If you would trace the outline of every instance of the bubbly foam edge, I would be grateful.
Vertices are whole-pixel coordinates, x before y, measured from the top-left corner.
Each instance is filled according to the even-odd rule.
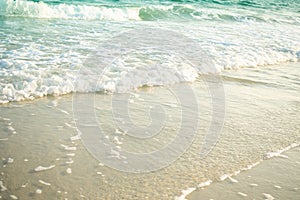
[[[274,152],[269,152],[266,154],[265,159],[260,159],[259,161],[241,169],[230,174],[225,174],[220,176],[218,180],[223,181],[227,179],[237,175],[243,171],[245,171],[249,170],[263,162],[265,160],[272,159],[270,158],[276,157],[280,157],[281,154],[289,150],[300,146],[300,142],[298,143],[293,143],[290,145],[284,148],[282,148]],[[214,182],[212,180],[208,180],[198,184],[198,186],[196,187],[187,188],[186,190],[181,190],[182,194],[180,196],[176,196],[175,195],[174,200],[187,200],[186,197],[193,192],[198,189],[208,186]],[[268,156],[268,155],[272,155],[273,156]]]

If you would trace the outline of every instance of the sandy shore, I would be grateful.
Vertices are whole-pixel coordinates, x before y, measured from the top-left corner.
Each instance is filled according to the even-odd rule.
[[[288,192],[283,191],[285,187],[291,190],[299,186],[287,186],[287,177],[278,177],[278,181],[267,185],[255,179],[239,178],[253,170],[241,174],[231,180],[236,179],[238,183],[227,183],[229,178],[221,183],[216,183],[222,177],[252,165],[268,156],[268,152],[273,152],[299,141],[299,102],[298,85],[293,82],[287,82],[292,78],[287,74],[283,78],[281,70],[290,71],[291,75],[298,66],[296,64],[287,67],[272,67],[265,69],[247,69],[236,71],[225,72],[222,76],[226,97],[226,114],[222,131],[217,144],[205,158],[201,158],[199,154],[211,123],[211,96],[203,77],[192,83],[184,83],[195,92],[199,112],[198,116],[199,122],[195,136],[188,149],[177,159],[161,169],[151,172],[138,174],[130,173],[118,170],[91,155],[84,143],[80,139],[76,130],[76,118],[73,114],[73,102],[72,95],[45,98],[32,101],[6,104],[0,106],[0,156],[2,160],[0,167],[0,196],[4,199],[14,198],[25,199],[162,199],[170,200],[182,195],[182,191],[191,188],[197,188],[200,183],[211,180],[215,183],[200,192],[211,191],[221,196],[228,190],[228,195],[232,195],[236,198],[247,198],[252,197],[252,189],[256,198],[263,198],[262,193],[270,194],[275,197],[279,195],[288,196]],[[181,105],[173,92],[184,84],[176,84],[169,87],[154,87],[142,88],[127,96],[131,119],[138,125],[145,126],[151,122],[151,117],[156,117],[160,121],[164,121],[163,129],[151,138],[141,139],[136,139],[119,130],[120,126],[116,122],[122,122],[122,113],[118,113],[117,118],[112,111],[122,104],[121,100],[125,95],[81,94],[84,103],[91,98],[95,98],[94,112],[87,116],[97,118],[99,125],[106,134],[103,140],[108,141],[117,146],[122,150],[132,151],[138,154],[158,150],[167,145],[176,137],[181,126],[182,108],[189,114],[196,109],[189,104]],[[266,167],[264,172],[263,165],[270,166],[268,162],[296,162],[292,159],[276,158],[264,162],[257,167],[259,177],[269,177],[268,172],[274,172]],[[158,112],[151,116],[149,110],[157,105],[166,112],[163,118]],[[196,192],[188,198],[196,199],[204,194]],[[278,194],[268,188],[278,184]],[[188,119],[184,126],[193,127],[191,123],[194,119]],[[234,189],[229,187],[239,185],[244,182],[244,187]],[[295,167],[290,170],[297,177],[298,171]],[[179,149],[173,148],[166,156],[171,155]],[[115,156],[118,162],[119,158],[114,150],[114,155],[107,155],[108,158]],[[103,146],[95,145],[96,150],[103,150]],[[181,135],[184,142],[188,132]],[[260,185],[256,187],[249,187],[251,183]],[[297,192],[291,191],[290,195],[294,197]],[[112,109],[112,98],[116,100]],[[91,127],[87,118],[86,126]],[[144,160],[135,160],[140,163]],[[183,90],[182,95],[187,91]]]
[[[199,189],[187,196],[187,199],[191,200],[210,199],[260,199],[284,199],[295,200],[299,199],[300,191],[300,148],[298,147],[288,151],[277,157],[264,161],[249,171],[245,171],[235,176],[233,176],[221,182],[212,183],[209,187],[204,187]]]

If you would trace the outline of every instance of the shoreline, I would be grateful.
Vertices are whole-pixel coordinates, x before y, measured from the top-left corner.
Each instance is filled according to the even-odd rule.
[[[214,75],[221,78],[222,79],[230,81],[232,77],[223,76],[226,74],[230,74],[230,72],[234,73],[234,71],[239,70],[249,70],[253,69],[262,70],[270,68],[274,68],[284,66],[293,66],[298,65],[300,64],[300,60],[296,60],[298,61],[289,61],[281,63],[280,62],[275,64],[261,65],[254,67],[240,67],[237,69],[233,68],[231,69],[227,69],[225,68],[213,75],[214,77]],[[59,94],[53,93],[46,93],[45,95],[39,96],[30,96],[25,98],[20,98],[20,100],[6,100],[0,99],[0,106],[4,106],[15,103],[23,103],[32,102],[44,99],[51,98],[58,98],[66,96],[75,94],[77,93],[76,91],[72,90],[71,91],[64,93],[66,92],[57,93]],[[177,82],[169,84],[163,85],[144,85],[140,87],[132,89],[122,93],[116,93],[109,91],[105,91],[101,90],[101,91],[86,92],[86,95],[87,94],[103,94],[107,95],[122,94],[130,94],[142,89],[145,87],[171,87],[177,84],[181,84],[192,83],[198,81],[204,76],[211,76],[210,72],[207,74],[203,74],[199,73],[197,77],[196,77],[194,81],[189,81]],[[78,92],[80,94],[84,94],[85,92]]]
[[[74,199],[84,196],[93,199],[158,199],[169,200],[182,195],[182,189],[193,187],[201,187],[210,184],[209,180],[214,181],[205,191],[219,184],[215,180],[224,179],[223,184],[237,180],[236,176],[229,178],[231,174],[262,159],[275,155],[282,155],[277,150],[299,141],[299,124],[297,120],[299,113],[296,85],[290,84],[290,89],[272,84],[265,84],[277,79],[278,85],[282,85],[288,81],[281,77],[280,70],[295,70],[295,65],[291,66],[265,69],[245,69],[237,71],[231,71],[224,74],[227,78],[223,80],[226,94],[226,116],[222,134],[218,137],[218,143],[207,157],[200,159],[199,154],[211,122],[211,96],[206,84],[202,79],[186,84],[195,92],[199,113],[199,121],[197,133],[192,144],[177,160],[164,168],[150,173],[140,174],[123,173],[96,159],[88,151],[82,141],[78,140],[75,121],[72,108],[72,95],[44,98],[35,101],[15,102],[0,107],[0,126],[2,130],[0,137],[2,164],[0,168],[0,177],[3,191],[0,195],[4,200],[12,195],[22,199],[33,198],[37,199],[50,197]],[[96,116],[108,139],[121,149],[129,150],[138,153],[155,150],[168,143],[175,137],[180,127],[182,106],[172,91],[184,84],[177,84],[169,87],[152,87],[139,89],[125,99],[126,95],[79,94],[84,100],[80,103],[90,102],[91,97],[95,99],[94,113],[88,117]],[[122,115],[114,116],[112,109],[112,99],[115,103],[113,109],[117,109],[119,105],[124,107],[123,100],[128,103],[131,119],[137,124],[146,126],[151,120],[149,110],[155,106],[160,106],[167,112],[164,119],[160,114],[158,119],[165,122],[164,129],[152,138],[142,140],[134,139],[119,130],[117,122],[122,122]],[[192,119],[188,118],[186,126],[191,126]],[[193,111],[193,107],[186,109],[187,113]],[[223,191],[222,187],[217,190],[218,193]],[[244,195],[250,193],[240,190]],[[187,95],[183,89],[181,95]],[[267,71],[267,76],[263,73]],[[101,150],[101,146],[96,146]],[[250,79],[255,81],[246,81]]]
[[[232,199],[251,198],[259,199],[263,198],[268,200],[273,199],[280,199],[284,198],[289,199],[296,199],[298,198],[294,195],[300,192],[300,178],[299,174],[300,170],[300,147],[299,149],[300,143],[292,147],[287,149],[276,156],[264,160],[253,168],[231,176],[221,181],[214,182],[207,187],[198,188],[181,199],[195,200],[200,199]],[[220,191],[221,187],[224,192]]]
[[[261,160],[257,162],[240,169],[240,170],[234,172],[229,174],[225,174],[219,177],[219,179],[214,181],[210,180],[205,181],[200,183],[195,187],[189,188],[182,190],[182,195],[178,196],[175,196],[174,200],[187,200],[185,199],[193,200],[197,200],[202,198],[201,194],[201,190],[204,190],[215,184],[222,184],[222,182],[227,182],[236,183],[240,182],[236,180],[237,177],[237,179],[242,175],[239,175],[245,173],[248,171],[258,168],[265,162],[273,159],[284,158],[288,159],[289,157],[283,154],[292,151],[296,151],[295,149],[299,150],[298,155],[300,155],[300,142],[298,143],[294,143],[284,148],[282,148],[274,152],[272,152],[266,153],[265,159],[261,159]],[[283,162],[283,166],[287,163]],[[300,160],[299,158],[299,163],[297,164],[300,164]],[[239,194],[242,196],[244,195]]]

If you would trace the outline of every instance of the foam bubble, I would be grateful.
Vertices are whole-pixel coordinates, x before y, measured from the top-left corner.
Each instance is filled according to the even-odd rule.
[[[48,167],[39,166],[34,169],[35,172],[46,171],[44,170],[49,170],[55,167],[55,165],[51,165]]]
[[[203,182],[199,184],[198,185],[199,188],[202,188],[208,186],[212,183],[212,180],[208,180],[208,181]]]
[[[69,175],[70,174],[72,173],[72,169],[71,168],[67,168],[66,171]]]
[[[231,182],[234,183],[238,183],[238,180],[235,179],[230,176],[228,177]]]
[[[13,163],[14,161],[14,159],[12,158],[8,158],[7,161],[7,163]]]
[[[248,195],[244,193],[240,192],[238,192],[239,195],[243,197],[247,197]]]
[[[263,193],[264,197],[265,195],[265,200],[274,200],[275,199],[271,194]]]
[[[41,189],[37,189],[36,192],[36,194],[42,194],[42,190]]]
[[[0,181],[0,191],[2,192],[7,190],[8,189],[4,186],[2,181]]]
[[[78,134],[74,136],[73,136],[70,138],[71,140],[72,141],[81,139],[81,135],[80,137],[81,133],[79,131]]]
[[[70,157],[69,160],[64,163],[69,164],[75,163],[74,162]]]
[[[44,185],[50,186],[51,184],[42,180],[39,180],[40,183]]]
[[[187,196],[191,193],[197,189],[195,188],[189,188],[185,190],[182,190],[182,192],[181,196],[177,196],[173,199],[176,200],[185,200]]]
[[[16,200],[18,199],[18,197],[14,195],[10,195],[10,198]]]
[[[62,144],[60,145],[66,150],[70,151],[74,151],[78,148],[75,147],[72,147]]]
[[[291,150],[289,149],[294,148],[300,146],[300,143],[294,143],[286,147],[281,149],[274,152],[268,152],[265,157],[265,158],[269,159],[273,157],[277,157],[288,158],[288,156],[284,155],[281,154],[284,153],[286,151]]]

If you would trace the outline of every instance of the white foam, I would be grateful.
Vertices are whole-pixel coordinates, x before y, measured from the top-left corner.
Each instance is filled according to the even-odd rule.
[[[284,155],[280,154],[282,153],[276,152],[270,152],[268,153],[267,153],[266,157],[268,158],[277,157],[288,158],[288,156]]]
[[[235,179],[230,176],[228,177],[231,182],[234,183],[238,183],[238,180]]]
[[[238,192],[239,195],[245,197],[249,196],[248,195],[244,193],[240,192]]]
[[[174,200],[186,200],[186,196],[187,196],[191,193],[197,189],[195,188],[189,188],[185,190],[182,190],[182,192],[181,196],[175,196]]]
[[[117,151],[113,149],[111,149],[110,156],[108,157],[115,158],[122,159],[122,157],[119,151]]]
[[[71,128],[77,128],[73,126],[68,123],[65,123],[65,125]]]
[[[125,135],[126,135],[126,132],[118,129],[116,129],[115,132],[116,134]]]
[[[199,184],[198,185],[199,188],[202,188],[208,186],[212,183],[212,180],[208,180],[208,181],[203,182]]]
[[[136,53],[142,54],[144,58],[135,59],[132,61],[132,55],[128,55],[118,58],[115,62],[103,69],[103,73],[99,81],[98,87],[95,88],[95,80],[89,76],[92,74],[97,74],[102,69],[96,68],[90,68],[83,70],[81,74],[78,77],[76,87],[76,91],[83,92],[90,91],[88,92],[97,91],[106,91],[120,93],[124,93],[143,86],[166,85],[182,82],[195,81],[198,76],[197,68],[195,68],[188,62],[184,59],[175,57],[166,53],[152,51],[150,55],[143,55],[145,52],[141,51]],[[165,62],[161,64],[156,63],[163,59]]]
[[[37,189],[36,192],[36,194],[42,194],[42,190],[41,189]]]
[[[219,181],[223,181],[226,180],[229,176],[230,178],[230,174],[223,174],[225,175],[221,175],[219,179],[221,180]]]
[[[11,131],[15,131],[15,129],[11,126],[6,127]]]
[[[118,136],[115,136],[114,139],[115,140],[117,144],[124,144],[119,140]]]
[[[49,170],[55,167],[55,165],[51,165],[48,167],[39,166],[34,169],[35,172],[46,171],[44,170]]]
[[[57,109],[60,111],[65,114],[70,115],[70,113],[65,110],[61,109]]]
[[[66,150],[70,151],[74,151],[78,148],[75,147],[72,147],[62,144],[60,145]]]
[[[44,185],[50,186],[51,184],[42,180],[39,180],[40,183]]]
[[[268,152],[265,157],[268,159],[274,157],[279,157],[288,158],[288,156],[284,155],[281,154],[284,153],[286,151],[290,150],[292,148],[299,147],[300,145],[300,143],[294,143],[286,147],[281,149],[274,152]]]
[[[72,173],[72,169],[71,168],[67,168],[66,171],[69,175],[70,174]]]
[[[275,199],[272,195],[265,193],[262,194],[265,196],[265,200],[274,200]]]
[[[14,161],[14,159],[12,158],[8,158],[7,161],[7,163],[13,163]]]
[[[250,185],[250,186],[255,187],[259,186],[258,185],[258,184],[253,183],[251,184]]]
[[[173,108],[177,108],[178,106],[178,105],[171,103],[163,103],[163,105]]]
[[[140,20],[139,15],[139,9],[134,7],[130,8],[115,8],[101,7],[82,5],[70,5],[66,4],[52,5],[47,4],[43,2],[35,2],[20,0],[6,0],[6,15],[21,16],[33,17],[38,18],[49,18],[72,19],[78,19],[93,20],[97,19],[104,20],[102,19],[109,20],[116,20],[120,21],[127,20]]]
[[[9,102],[8,100],[1,100],[0,98],[0,104],[5,104]]]
[[[79,140],[81,139],[81,132],[80,134],[79,130],[77,130],[78,132],[78,134],[74,136],[73,135],[70,139],[72,140],[70,141]]]
[[[74,83],[77,78],[76,71],[84,65],[84,61],[90,49],[98,48],[82,37],[80,39],[86,47],[83,51],[71,48],[52,46],[43,43],[25,42],[20,38],[15,38],[15,43],[25,45],[16,49],[8,49],[4,51],[6,56],[0,62],[1,69],[0,94],[0,104],[16,101],[30,100],[48,95],[61,95],[77,91],[84,92],[104,91],[113,92],[130,92],[139,87],[147,85],[167,85],[181,82],[194,81],[200,73],[206,73],[182,58],[177,58],[172,55],[164,55],[160,52],[148,52],[148,59],[144,55],[135,57],[131,54],[119,58],[105,69],[97,88],[94,87],[95,82],[84,78],[78,82],[78,87],[74,88]],[[190,31],[183,34],[192,39],[207,53],[207,57],[212,61],[207,72],[214,73],[227,69],[237,69],[243,67],[258,67],[264,65],[271,65],[286,62],[294,62],[299,61],[300,55],[300,31],[293,26],[288,26],[284,23],[275,25],[271,23],[262,24],[256,23],[251,24],[235,23],[218,23],[222,19],[221,15],[231,16],[238,21],[250,21],[241,15],[239,10],[233,11],[208,8],[196,8],[192,6],[193,11],[202,13],[194,16],[203,19],[219,19],[213,23],[197,27],[187,25],[182,28]],[[140,20],[140,14],[149,10],[156,12],[162,11],[171,12],[175,7],[171,5],[132,7],[116,7],[94,6],[61,4],[53,5],[42,2],[38,2],[19,0],[1,0],[1,13],[7,16],[15,16],[45,18],[115,20]],[[71,30],[73,35],[79,35],[87,30],[76,25],[76,30]],[[89,38],[95,37],[94,44],[100,44],[96,37],[106,38],[105,32],[100,34],[89,35]],[[4,39],[4,44],[10,44],[10,38]],[[165,61],[156,68],[157,61]],[[182,8],[188,7],[188,5],[176,5]],[[114,32],[123,32],[123,29],[112,31]],[[281,14],[274,18],[277,22]],[[101,74],[102,68],[95,70]],[[56,102],[52,102],[52,106],[56,107]],[[42,63],[44,67],[38,67]],[[226,30],[226,37],[223,36]],[[63,30],[61,34],[66,34]],[[75,37],[74,41],[79,39]]]
[[[9,139],[7,138],[0,138],[0,141],[7,141]]]
[[[70,157],[70,159],[64,163],[69,164],[70,164],[74,163],[74,159],[73,161]]]
[[[0,181],[0,191],[2,192],[7,190],[8,189],[4,186],[2,181]]]
[[[18,197],[14,195],[10,195],[10,198],[16,200],[18,199]]]

